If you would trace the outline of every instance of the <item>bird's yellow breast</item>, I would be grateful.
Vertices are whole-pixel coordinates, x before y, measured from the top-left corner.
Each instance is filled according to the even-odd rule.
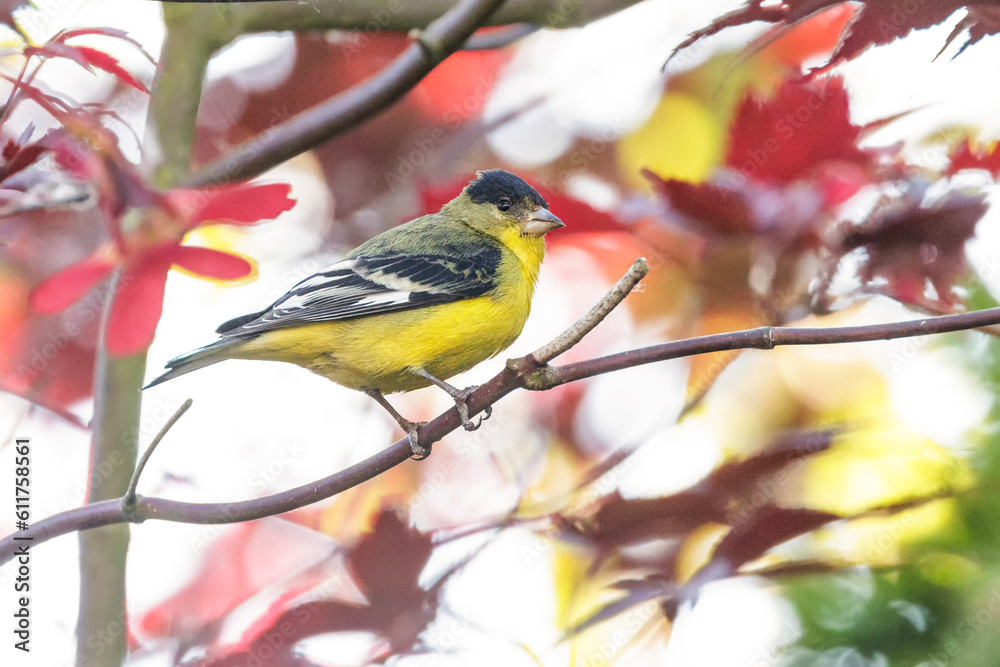
[[[502,239],[509,252],[505,252],[501,261],[498,286],[486,295],[449,303],[378,315],[277,329],[250,340],[231,356],[238,358],[265,359],[295,363],[344,386],[358,390],[376,389],[383,393],[407,391],[427,386],[429,381],[413,373],[413,369],[420,368],[440,379],[445,379],[469,369],[511,345],[520,333],[527,318],[544,247],[540,239],[527,239],[515,234],[516,238]]]

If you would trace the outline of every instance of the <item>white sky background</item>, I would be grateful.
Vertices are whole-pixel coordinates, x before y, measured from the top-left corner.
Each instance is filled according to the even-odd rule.
[[[155,388],[144,395],[141,443],[144,448],[169,414],[188,396],[196,402],[155,454],[142,480],[143,493],[185,500],[224,501],[288,488],[333,472],[380,449],[400,435],[370,399],[289,365],[254,362],[226,362]],[[487,106],[487,116],[496,116],[544,91],[551,93],[545,105],[489,138],[505,158],[528,167],[556,157],[575,133],[598,135],[608,127],[627,129],[639,125],[655,103],[664,58],[686,34],[735,6],[736,2],[653,0],[584,29],[542,33],[526,40]],[[859,124],[921,106],[911,119],[886,129],[874,139],[889,145],[913,129],[959,122],[981,127],[987,135],[1000,135],[1000,89],[986,84],[1000,59],[1000,40],[987,39],[955,60],[930,61],[951,29],[950,25],[915,34],[893,47],[878,49],[844,68]],[[169,280],[163,319],[150,354],[147,377],[153,377],[166,359],[210,341],[219,321],[266,305],[292,284],[335,257],[312,257],[306,250],[318,245],[329,204],[314,177],[287,169],[274,176],[293,181],[300,204],[295,212],[244,237],[238,249],[261,261],[258,281],[228,290],[174,273]],[[535,665],[531,657],[515,645],[523,641],[548,665],[566,665],[565,647],[556,646],[550,573],[547,560],[522,561],[522,546],[536,544],[530,533],[513,530],[488,548],[449,592],[449,602],[497,633],[467,633],[468,653],[443,658],[439,664]],[[684,372],[679,364],[661,364],[593,381],[579,427],[610,441],[626,422],[647,444],[622,484],[630,493],[664,492],[664,484],[679,488],[711,469],[721,448],[710,428],[697,421],[671,426],[683,390]],[[667,655],[672,666],[751,665],[777,643],[793,641],[795,627],[779,598],[752,581],[712,585],[697,608],[683,612]],[[78,584],[76,538],[70,535],[32,550],[33,654],[12,653],[9,638],[0,641],[0,664],[51,667],[72,664]],[[32,437],[33,518],[37,520],[81,502],[89,436],[12,397],[0,394],[0,432]],[[942,441],[953,440],[984,414],[985,399],[934,352],[920,352],[920,358],[894,376],[891,385],[900,416]],[[490,378],[508,357],[528,352],[566,326],[608,287],[575,253],[555,253],[546,261],[533,314],[521,339],[508,351],[454,381],[460,386]],[[140,614],[177,590],[193,573],[198,561],[189,540],[205,535],[205,527],[150,523],[133,529],[128,585],[131,609]],[[156,55],[162,35],[155,2],[51,0],[33,23],[41,36],[59,25],[125,27]],[[469,500],[441,488],[426,504],[430,517],[472,504],[502,512],[513,502],[486,451],[513,452],[533,435],[523,424],[485,430],[490,440],[477,449],[472,465],[484,475],[482,497]],[[212,64],[211,76],[247,77],[246,70],[267,65],[252,53],[290,57],[287,38],[248,39]],[[424,390],[391,400],[406,414],[436,414],[450,405],[442,392]],[[638,377],[666,388],[658,406],[634,403],[619,386]],[[83,97],[95,79],[67,64],[46,73]],[[648,343],[620,311],[602,325],[626,337],[615,345]],[[534,398],[520,392],[496,405],[493,425],[522,412]],[[928,423],[926,405],[941,407],[948,398],[962,404],[961,420]],[[0,570],[0,619],[11,619],[13,597],[10,565]],[[887,347],[876,344],[837,349],[840,354],[885,358]],[[458,432],[434,449],[437,457],[477,436]],[[12,447],[0,447],[0,480],[13,478]],[[746,39],[746,30],[724,34],[710,44],[734,47]],[[168,665],[167,652],[135,657],[135,665]],[[874,317],[883,321],[903,315],[902,309],[878,306]],[[992,240],[997,233],[993,215],[980,232]],[[14,529],[10,517],[0,509],[0,533]],[[672,480],[649,476],[670,465]],[[701,443],[685,455],[678,442]],[[333,644],[315,643],[314,655]],[[139,59],[126,62],[143,72]]]

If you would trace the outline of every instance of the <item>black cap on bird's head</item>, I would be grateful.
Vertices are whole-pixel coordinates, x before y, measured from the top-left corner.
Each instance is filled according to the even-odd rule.
[[[518,176],[500,169],[477,171],[476,178],[471,181],[465,189],[465,193],[474,204],[486,204],[496,207],[499,212],[510,218],[516,218],[521,226],[521,233],[527,236],[541,236],[554,229],[565,226],[557,217],[548,211],[548,203],[534,188]]]
[[[477,171],[476,178],[471,181],[467,187],[466,191],[474,203],[478,204],[487,202],[496,204],[504,197],[514,200],[529,199],[534,205],[547,209],[548,205],[538,192],[520,177],[500,169]]]

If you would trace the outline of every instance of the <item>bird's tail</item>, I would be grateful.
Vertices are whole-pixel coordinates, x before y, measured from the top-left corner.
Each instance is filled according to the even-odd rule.
[[[165,364],[168,370],[147,384],[143,389],[151,387],[185,374],[227,359],[232,358],[232,348],[236,347],[243,343],[246,339],[224,338],[208,345],[170,360]]]

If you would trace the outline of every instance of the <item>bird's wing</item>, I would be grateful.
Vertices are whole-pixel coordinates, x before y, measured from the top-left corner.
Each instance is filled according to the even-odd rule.
[[[370,257],[360,256],[345,259],[299,283],[265,311],[229,320],[216,331],[224,336],[253,336],[270,330],[303,324],[347,319],[394,312],[481,296],[496,286],[496,273],[502,256],[498,247],[484,246],[464,256],[428,254],[388,254]]]

